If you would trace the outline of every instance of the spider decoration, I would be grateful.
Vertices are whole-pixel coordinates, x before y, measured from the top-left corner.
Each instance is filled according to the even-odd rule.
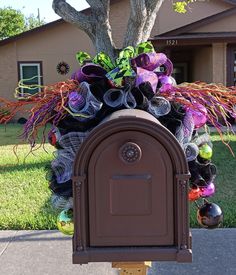
[[[56,68],[58,73],[59,74],[64,75],[68,74],[68,73],[70,69],[70,67],[66,62],[62,61],[63,62],[59,62]]]

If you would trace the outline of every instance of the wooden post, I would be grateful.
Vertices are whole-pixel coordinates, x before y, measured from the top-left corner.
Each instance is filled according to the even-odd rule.
[[[113,262],[112,264],[112,268],[118,268],[119,270],[119,275],[147,275],[147,271],[150,266],[151,268],[151,262]]]

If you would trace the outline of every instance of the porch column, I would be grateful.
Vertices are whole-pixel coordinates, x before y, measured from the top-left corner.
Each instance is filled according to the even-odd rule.
[[[213,43],[212,46],[212,82],[217,83],[221,83],[225,85],[227,84],[226,81],[226,72],[227,74],[226,65],[227,67],[226,61],[227,47],[227,43]]]

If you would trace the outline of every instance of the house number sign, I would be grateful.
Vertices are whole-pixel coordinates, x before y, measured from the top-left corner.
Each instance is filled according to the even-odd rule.
[[[166,40],[166,45],[171,46],[179,45],[178,44],[178,40],[171,39],[167,39],[169,40]]]

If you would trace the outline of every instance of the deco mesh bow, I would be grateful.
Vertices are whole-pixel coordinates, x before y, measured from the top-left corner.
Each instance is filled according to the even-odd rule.
[[[16,90],[16,98],[22,98],[26,100],[10,102],[0,97],[0,123],[6,123],[12,119],[18,111],[27,111],[29,115],[21,137],[28,141],[33,149],[39,128],[45,127],[46,124],[51,124],[51,129],[48,134],[48,140],[57,150],[54,155],[54,159],[48,169],[47,176],[49,186],[53,193],[52,200],[54,207],[59,208],[72,207],[72,168],[75,154],[90,131],[95,127],[108,115],[120,109],[139,109],[150,113],[172,132],[184,150],[191,175],[189,193],[189,200],[194,202],[203,197],[204,203],[198,210],[197,219],[202,227],[211,228],[219,226],[223,217],[219,206],[210,203],[205,199],[214,195],[215,189],[216,166],[211,161],[213,150],[209,134],[198,134],[198,129],[209,123],[217,130],[226,146],[232,151],[229,145],[224,141],[221,128],[223,123],[226,127],[228,132],[234,133],[232,127],[227,118],[231,116],[236,117],[236,87],[226,87],[221,84],[208,84],[203,82],[185,83],[177,85],[172,76],[173,66],[171,62],[164,53],[156,53],[150,42],[143,42],[135,48],[130,46],[122,50],[117,59],[113,62],[110,57],[103,52],[98,53],[93,59],[87,52],[77,52],[76,57],[81,67],[71,75],[71,79],[51,85],[40,87],[40,92],[32,95],[28,93],[20,94],[19,88],[33,89],[39,86],[32,85],[26,86],[21,80]],[[214,218],[209,209],[217,209],[218,216]],[[26,107],[33,104],[32,108],[28,112]]]

